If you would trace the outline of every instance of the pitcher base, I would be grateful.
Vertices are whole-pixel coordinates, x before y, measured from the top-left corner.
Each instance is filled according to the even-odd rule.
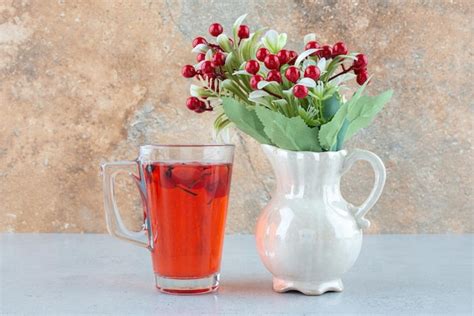
[[[273,290],[280,293],[289,291],[294,290],[298,291],[306,295],[319,295],[323,294],[327,292],[339,292],[343,291],[343,285],[341,279],[338,279],[324,282],[312,281],[295,281],[279,279],[274,277],[273,280]]]
[[[168,294],[183,295],[189,295],[204,294],[214,292],[218,289],[219,285],[219,273],[216,273],[209,276],[201,278],[191,278],[187,279],[179,278],[172,278],[155,275],[155,283],[157,288],[160,292]]]

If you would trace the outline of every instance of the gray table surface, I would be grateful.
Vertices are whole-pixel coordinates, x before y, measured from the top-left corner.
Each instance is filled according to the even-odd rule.
[[[316,297],[310,297],[295,293],[278,294],[271,290],[271,276],[264,268],[257,255],[253,235],[226,235],[222,268],[221,287],[218,293],[196,296],[174,296],[159,293],[154,287],[151,263],[148,251],[120,241],[106,235],[85,234],[0,234],[0,314],[68,315],[85,314],[130,315],[284,315],[351,314],[416,315],[422,314],[473,315],[473,235],[391,235],[365,236],[363,249],[357,263],[344,277],[345,291],[341,293],[331,293]]]

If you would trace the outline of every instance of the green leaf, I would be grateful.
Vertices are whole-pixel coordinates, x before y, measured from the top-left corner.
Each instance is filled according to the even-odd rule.
[[[331,150],[340,150],[345,141],[349,139],[359,130],[368,126],[373,120],[375,116],[390,99],[393,93],[392,89],[374,97],[360,95],[365,87],[364,84],[348,102],[344,103],[334,116],[331,121],[321,126],[319,137],[321,145],[324,149]]]
[[[338,58],[334,58],[336,59],[333,59],[329,62],[326,61],[325,69],[320,68],[321,72],[323,73],[320,79],[326,82],[332,76],[334,72],[342,63]]]
[[[262,42],[265,47],[272,53],[275,54],[279,51],[277,50],[278,42],[278,33],[274,30],[268,30],[262,39]]]
[[[238,30],[240,26],[244,20],[247,16],[249,14],[244,14],[237,18],[233,25],[233,29],[234,45],[236,44],[239,38],[238,37]]]
[[[224,112],[221,112],[216,118],[214,122],[214,129],[217,135],[230,123],[229,119],[226,116]]]
[[[361,96],[368,82],[368,81],[359,88],[350,100],[342,105],[339,109],[334,116],[331,121],[321,126],[319,137],[320,142],[322,147],[327,150],[334,150],[334,148],[338,146],[337,142],[337,138],[341,129],[349,109]]]
[[[228,37],[224,34],[220,34],[217,38],[217,41],[219,45],[225,52],[230,53],[232,50],[232,46]]]
[[[269,101],[270,94],[267,92],[263,90],[255,90],[250,93],[248,99],[253,102],[258,104],[262,104],[267,106],[271,106],[270,99]]]
[[[233,52],[232,52],[228,54],[225,61],[224,67],[229,74],[233,74],[234,72],[234,70],[239,69],[240,66],[238,58]]]
[[[314,127],[319,125],[319,123],[317,119],[318,112],[316,108],[311,105],[309,105],[307,109],[303,108],[302,106],[298,106],[298,112],[299,116],[303,119],[306,124],[311,127]]]
[[[253,33],[252,33],[248,39],[242,40],[241,48],[241,52],[243,60],[246,61],[250,60],[255,58],[255,56],[258,46],[258,42],[261,36],[265,29],[266,28],[262,28]]]
[[[286,33],[282,33],[280,34],[274,30],[269,30],[261,40],[263,44],[271,53],[275,54],[279,52],[286,44],[287,40],[287,35]]]
[[[235,96],[236,96],[242,100],[246,100],[249,98],[248,97],[233,81],[229,79],[224,79],[226,80],[222,81],[222,87],[229,91]]]
[[[336,151],[341,150],[344,143],[347,130],[349,125],[349,121],[346,119],[344,119],[343,123],[338,133],[337,138],[337,142],[336,142],[334,150]]]
[[[348,106],[348,111],[350,111],[352,106],[358,101],[365,89],[370,79],[370,77],[354,94],[352,98],[347,102]]]
[[[338,93],[334,93],[331,97],[327,99],[322,102],[322,110],[323,118],[327,121],[328,121],[336,114],[339,109],[341,105],[339,98]]]
[[[277,111],[284,114],[286,116],[290,117],[288,110],[289,105],[287,100],[283,99],[276,99],[271,101],[271,108],[275,111]]]
[[[282,48],[283,49],[287,42],[287,34],[285,33],[280,33],[278,36],[277,49],[279,52]]]
[[[311,128],[306,125],[302,118],[298,117],[294,117],[290,118],[283,115],[281,113],[270,110],[262,106],[256,106],[256,112],[258,117],[263,124],[265,133],[275,145],[283,149],[298,151],[313,151],[320,152],[321,148],[318,141],[318,128]]]
[[[334,150],[335,146],[337,143],[337,137],[346,117],[348,105],[348,102],[342,105],[339,109],[334,116],[331,121],[321,126],[319,133],[319,140],[322,147],[327,150]]]
[[[360,97],[354,105],[350,107],[348,112],[347,117],[350,123],[349,124],[345,138],[345,140],[350,138],[359,130],[368,126],[373,120],[376,115],[380,112],[383,107],[391,98],[393,94],[393,90],[388,90],[376,96],[364,96]]]
[[[231,98],[226,97],[222,98],[224,111],[229,120],[235,124],[240,130],[252,137],[259,142],[263,144],[272,144],[268,138],[264,131],[264,127],[262,123],[257,116],[255,110],[249,109],[244,105]]]

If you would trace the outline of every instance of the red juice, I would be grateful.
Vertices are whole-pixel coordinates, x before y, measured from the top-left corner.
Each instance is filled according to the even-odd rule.
[[[152,255],[154,272],[160,276],[172,278],[201,278],[219,272],[223,241],[232,165],[228,163],[215,164],[195,163],[164,163],[158,162],[144,165],[144,173],[147,190],[148,211],[150,218],[154,242],[154,248]]]

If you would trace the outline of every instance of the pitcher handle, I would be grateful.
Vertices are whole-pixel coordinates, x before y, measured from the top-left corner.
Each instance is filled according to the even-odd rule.
[[[355,149],[345,158],[342,170],[342,174],[346,173],[352,166],[355,162],[361,160],[369,162],[374,171],[375,178],[374,185],[367,199],[359,206],[354,206],[350,205],[350,208],[360,228],[363,229],[370,227],[370,222],[366,219],[364,217],[367,213],[375,204],[378,200],[383,190],[386,178],[386,169],[381,159],[375,154],[369,151],[359,149]]]
[[[145,217],[143,226],[141,231],[137,232],[128,230],[123,222],[122,218],[115,199],[115,179],[118,174],[122,173],[126,173],[133,178],[136,183],[141,195],[145,211],[146,209],[146,200],[144,197],[146,193],[140,177],[133,174],[130,170],[131,167],[139,167],[138,161],[118,161],[120,162],[103,163],[101,167],[103,178],[104,203],[108,233],[118,238],[149,249],[152,250],[153,246],[152,242],[149,216],[147,211],[144,212]]]

